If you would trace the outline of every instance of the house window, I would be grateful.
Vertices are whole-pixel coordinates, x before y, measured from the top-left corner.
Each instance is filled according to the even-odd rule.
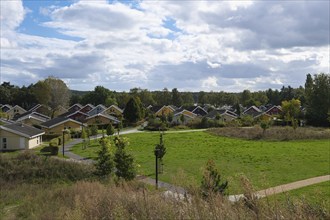
[[[37,139],[37,146],[39,143],[39,136]]]
[[[7,147],[7,139],[5,138],[4,137],[2,141],[3,147],[3,149],[6,149]]]

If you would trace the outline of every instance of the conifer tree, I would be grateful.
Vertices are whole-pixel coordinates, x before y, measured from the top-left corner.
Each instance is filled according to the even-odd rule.
[[[95,174],[98,176],[103,178],[108,176],[111,174],[114,167],[114,164],[113,159],[111,155],[110,148],[110,142],[109,140],[105,138],[101,138],[100,143],[101,147],[99,151],[98,152],[98,157],[96,162],[95,165],[96,170]]]
[[[223,182],[222,183],[220,174],[216,168],[213,160],[208,160],[201,184],[201,191],[203,196],[208,197],[210,194],[215,193],[219,193],[223,195],[225,195],[227,187],[228,187],[228,181]]]
[[[160,171],[161,174],[163,171],[163,157],[165,156],[166,152],[166,148],[163,141],[163,133],[160,133],[160,143],[156,145],[155,150],[158,150],[158,155],[159,163],[158,163],[161,169],[157,169]]]
[[[134,160],[133,156],[126,152],[126,149],[125,149],[128,144],[127,140],[125,138],[121,138],[118,136],[116,136],[114,142],[115,140],[116,149],[115,156],[114,158],[116,170],[115,172],[116,176],[120,179],[122,178],[127,181],[134,179],[136,175],[136,172],[134,164]]]
[[[108,136],[109,136],[114,134],[115,132],[114,128],[111,123],[107,126],[106,133]]]

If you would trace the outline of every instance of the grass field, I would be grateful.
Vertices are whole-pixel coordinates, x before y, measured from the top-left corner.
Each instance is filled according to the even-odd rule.
[[[278,201],[284,202],[288,202],[288,200],[295,203],[300,202],[306,202],[310,204],[317,205],[330,208],[330,181],[326,181],[328,182],[325,182],[309,186],[294,190],[284,193],[278,194],[273,196],[269,196],[268,199],[272,200],[276,199]]]
[[[164,173],[159,176],[161,180],[183,186],[199,184],[202,176],[202,169],[208,159],[214,159],[223,177],[229,180],[229,189],[230,193],[240,193],[239,180],[242,174],[248,177],[256,189],[262,189],[307,178],[329,174],[330,154],[329,140],[287,141],[256,141],[222,137],[210,134],[206,132],[189,132],[187,133],[170,133],[164,135],[165,145],[167,149],[167,153],[164,158]],[[155,146],[159,141],[159,133],[137,133],[135,134],[126,135],[129,139],[130,144],[129,148],[139,165],[139,173],[154,177],[154,157],[153,150]],[[74,146],[73,152],[86,157],[95,158],[98,145],[94,140],[94,144],[85,150],[81,150],[81,146]]]

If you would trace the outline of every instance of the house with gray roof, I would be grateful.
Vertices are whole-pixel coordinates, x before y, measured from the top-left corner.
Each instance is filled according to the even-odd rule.
[[[41,130],[31,126],[23,124],[24,123],[15,123],[13,124],[9,124],[0,126],[0,151],[15,150],[22,150],[34,148],[39,146],[42,142],[42,136],[45,132]]]

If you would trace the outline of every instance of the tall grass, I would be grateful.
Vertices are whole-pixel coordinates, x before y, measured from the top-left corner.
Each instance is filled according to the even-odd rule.
[[[66,220],[77,219],[326,219],[330,218],[329,209],[325,207],[312,205],[304,201],[297,203],[291,201],[285,202],[270,200],[257,200],[251,196],[246,200],[235,203],[230,202],[220,195],[212,194],[206,199],[201,197],[198,188],[191,188],[189,199],[178,200],[170,197],[165,197],[162,192],[149,189],[139,182],[119,183],[110,182],[104,183],[94,180],[77,180],[83,177],[87,172],[82,169],[84,165],[56,160],[51,161],[52,169],[44,164],[49,162],[42,162],[43,158],[24,154],[14,159],[8,159],[3,156],[0,157],[1,161],[0,167],[2,172],[7,167],[6,174],[1,174],[0,179],[1,184],[0,205],[0,213],[1,219],[62,219]],[[57,176],[57,174],[51,174],[51,169],[55,173],[57,168],[63,168],[64,165],[70,167],[70,172],[76,172],[74,179],[69,174],[65,175],[67,182],[57,181],[49,181],[48,175]],[[244,180],[245,194],[252,195],[252,188],[247,180]],[[32,167],[23,172],[18,172],[22,168],[22,164]],[[38,169],[44,175],[35,175],[34,167]],[[21,181],[27,177],[27,183]],[[16,175],[9,174],[13,171]],[[29,178],[28,173],[33,173]],[[9,176],[12,181],[7,181]],[[38,184],[34,183],[36,178]],[[42,165],[46,166],[44,170]]]
[[[11,181],[28,183],[31,182],[35,183],[54,182],[60,181],[67,182],[76,181],[85,179],[92,178],[93,167],[83,164],[78,164],[59,159],[48,157],[35,155],[34,153],[29,151],[25,151],[12,158],[4,154],[0,154],[0,181]]]
[[[212,195],[206,200],[200,197],[198,193],[192,195],[190,200],[179,200],[172,198],[166,198],[161,192],[155,191],[150,191],[143,187],[136,187],[136,183],[116,185],[105,185],[98,182],[93,182],[79,181],[72,185],[67,185],[63,186],[53,185],[39,189],[36,185],[24,185],[19,189],[10,191],[6,187],[5,198],[14,197],[20,201],[16,206],[10,205],[3,207],[2,213],[4,218],[51,219],[65,219],[69,220],[74,219],[330,219],[330,214],[326,207],[314,206],[302,201],[302,202],[295,203],[289,200],[283,203],[276,201],[250,199],[234,203],[229,202],[226,198],[219,195]]]

